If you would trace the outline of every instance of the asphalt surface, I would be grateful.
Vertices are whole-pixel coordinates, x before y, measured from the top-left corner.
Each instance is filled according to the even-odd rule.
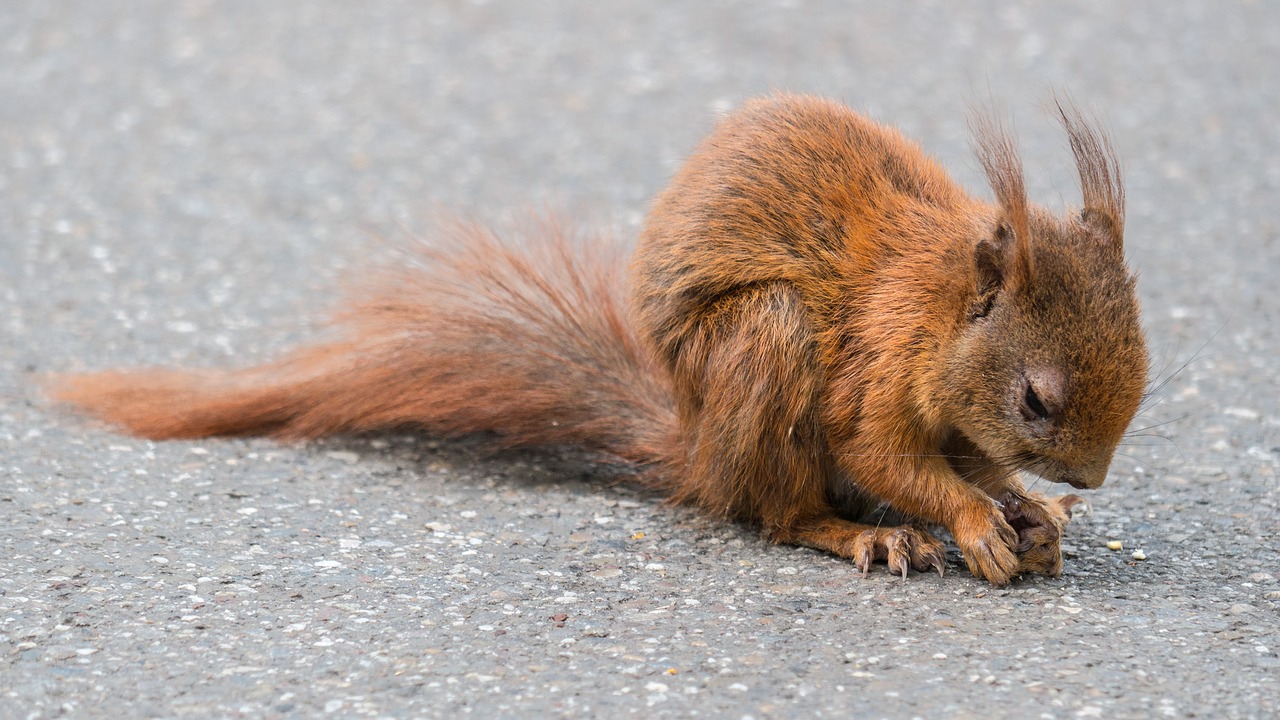
[[[0,717],[861,717],[1274,717],[1280,714],[1280,315],[1277,201],[1280,191],[1280,12],[1273,3],[882,3],[158,2],[12,0],[0,10]],[[994,99],[1017,124],[1033,196],[1054,208],[1078,199],[1065,142],[1041,106],[1054,87],[1097,109],[1112,129],[1128,173],[1128,237],[1164,401],[1138,421],[1160,435],[1124,447],[1090,513],[1071,524],[1062,579],[1031,578],[994,591],[954,563],[947,576],[861,577],[846,563],[810,550],[767,546],[751,530],[713,523],[627,485],[624,476],[563,452],[491,455],[478,445],[396,435],[288,447],[261,440],[153,443],[116,436],[46,406],[31,384],[35,373],[145,364],[224,366],[258,361],[311,334],[345,275],[390,238],[430,231],[441,207],[498,223],[546,206],[630,238],[653,195],[720,111],[773,88],[838,96],[915,136],[972,188],[982,185],[966,144],[965,109]]]

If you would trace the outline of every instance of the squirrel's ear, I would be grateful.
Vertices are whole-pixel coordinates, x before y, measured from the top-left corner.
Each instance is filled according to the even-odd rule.
[[[977,244],[974,251],[974,262],[976,274],[976,291],[980,298],[998,290],[1003,283],[1007,261],[1007,242],[1004,238],[1008,228],[1001,222],[991,237],[981,239]]]
[[[1023,280],[1021,274],[1030,262],[1024,262],[1019,253],[1026,244],[1019,242],[1013,225],[1007,219],[1001,219],[989,236],[980,240],[974,248],[974,263],[976,275],[976,290],[980,297],[996,291],[1007,284],[1020,284]]]
[[[1087,207],[1080,211],[1080,221],[1086,227],[1091,229],[1107,242],[1108,246],[1118,251],[1123,251],[1123,231],[1121,222],[1109,212],[1091,207]]]
[[[996,298],[1010,277],[1010,270],[1014,269],[1013,261],[1016,244],[1012,227],[1002,219],[989,235],[979,240],[975,246],[973,256],[975,276],[974,293],[968,313],[969,320],[974,321],[987,316],[993,308]]]

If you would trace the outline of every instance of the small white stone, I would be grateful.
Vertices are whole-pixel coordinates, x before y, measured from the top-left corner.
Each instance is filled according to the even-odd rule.
[[[658,682],[650,682],[645,685],[645,690],[649,692],[660,693],[666,693],[669,689],[668,685]]]

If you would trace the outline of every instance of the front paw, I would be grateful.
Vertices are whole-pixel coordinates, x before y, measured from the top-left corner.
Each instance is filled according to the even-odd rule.
[[[1019,570],[1019,558],[1014,549],[1018,542],[1018,534],[1004,518],[1000,510],[993,507],[989,511],[958,523],[951,530],[962,552],[965,561],[971,573],[997,586],[1006,585]]]
[[[1063,531],[1071,519],[1070,508],[1083,501],[1079,496],[1069,495],[1051,499],[1041,495],[1009,492],[999,498],[1004,518],[1017,534],[1018,540],[1014,547],[1018,560],[1016,574],[1037,573],[1055,577],[1060,576],[1062,569],[1062,558],[1060,543]]]

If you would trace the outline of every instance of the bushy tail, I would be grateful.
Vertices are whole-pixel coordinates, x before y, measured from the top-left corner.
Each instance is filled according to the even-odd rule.
[[[344,335],[335,342],[298,350],[273,363],[249,369],[230,371],[139,370],[53,377],[47,385],[52,398],[137,435],[155,439],[258,434],[303,438],[412,425],[443,436],[494,430],[505,446],[577,444],[638,463],[664,462],[674,445],[676,422],[668,376],[652,362],[627,319],[623,257],[607,238],[578,239],[556,224],[544,221],[534,231],[505,238],[479,226],[459,224],[443,243],[413,247],[371,277],[336,321]]]

